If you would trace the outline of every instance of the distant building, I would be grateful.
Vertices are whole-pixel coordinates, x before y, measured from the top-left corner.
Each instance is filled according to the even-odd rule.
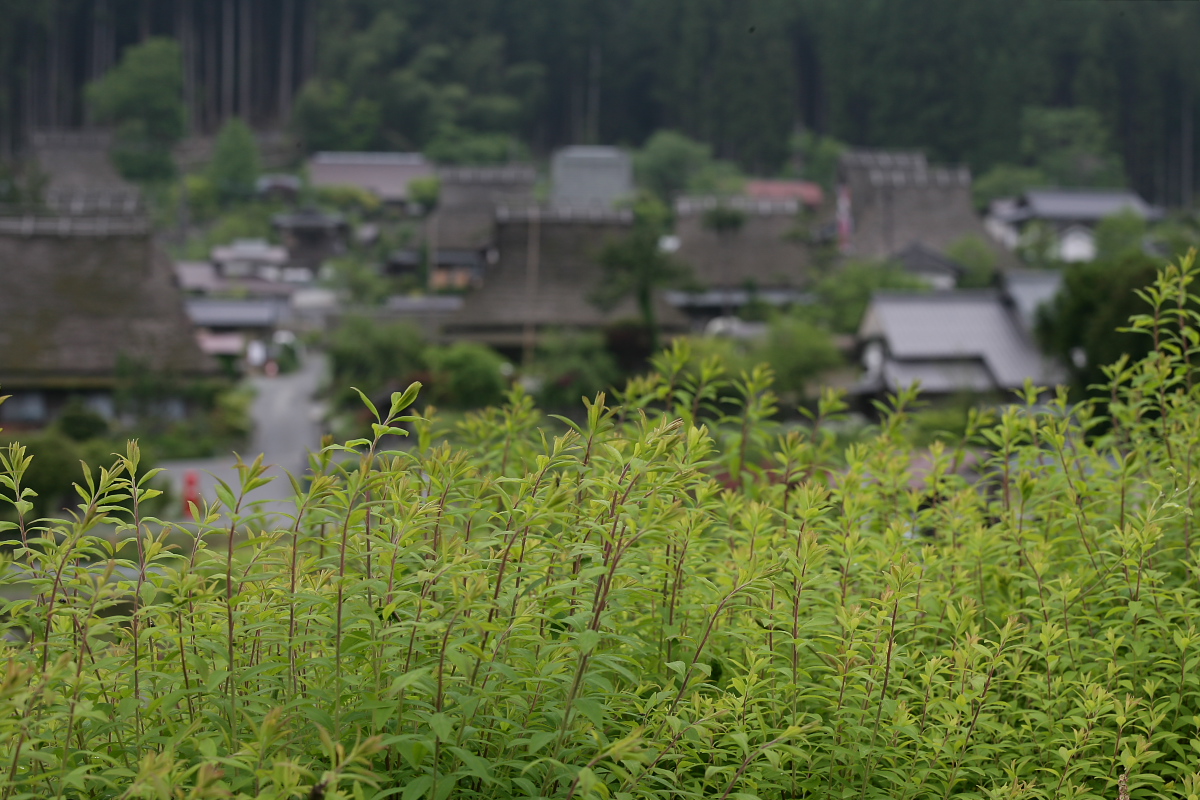
[[[1060,368],[1040,353],[1010,300],[1003,293],[993,290],[931,292],[927,293],[880,292],[874,295],[861,324],[858,335],[865,374],[857,389],[859,395],[880,396],[919,382],[923,393],[934,396],[964,393],[1009,394],[1022,388],[1027,379],[1042,387],[1056,384],[1064,378]]]
[[[676,202],[676,236],[679,244],[673,255],[688,268],[697,292],[671,291],[671,302],[699,320],[730,313],[751,301],[782,305],[801,300],[810,281],[812,260],[804,225],[799,215],[803,205],[797,199],[771,200],[747,198],[684,197]],[[714,215],[719,213],[725,216],[720,225]]]
[[[0,422],[7,427],[38,426],[49,423],[73,397],[108,417],[116,412],[114,393],[130,369],[185,379],[214,375],[219,369],[198,347],[167,257],[155,246],[148,223],[140,217],[30,217],[0,219],[0,361],[0,390],[13,397],[0,407]],[[180,398],[162,399],[162,414],[184,414],[185,402]]]
[[[603,330],[617,321],[638,318],[638,310],[631,298],[609,311],[599,309],[590,298],[602,280],[598,256],[605,244],[628,234],[633,224],[632,213],[625,211],[550,209],[533,207],[499,208],[496,219],[496,264],[489,266],[483,287],[466,295],[461,309],[445,320],[442,332],[447,339],[476,341],[516,354],[532,347],[547,330]],[[686,320],[660,297],[658,304],[660,325],[669,332],[686,330]]]
[[[261,239],[237,239],[228,245],[214,247],[211,252],[211,260],[220,276],[229,279],[256,278],[267,281],[278,281],[282,279],[288,259],[288,254],[285,248],[272,245]]]
[[[1147,203],[1137,193],[1122,189],[1056,189],[1030,189],[1018,197],[995,201],[990,208],[985,224],[992,237],[1009,249],[1014,249],[1040,225],[1052,235],[1049,255],[1064,262],[1092,261],[1096,255],[1094,232],[1096,227],[1104,218],[1125,212],[1131,213],[1149,222],[1163,218],[1162,210]]]
[[[605,146],[569,146],[558,151],[552,156],[551,173],[552,186],[551,201],[555,207],[588,207],[611,208],[618,202],[632,196],[634,192],[632,161],[629,154],[618,148]]]
[[[388,203],[406,203],[409,199],[408,187],[411,181],[418,178],[430,177],[435,174],[434,166],[418,153],[366,152],[318,152],[308,162],[309,183],[317,187],[351,186],[373,193],[381,200]]]
[[[932,167],[920,151],[855,150],[844,152],[839,161],[839,178],[837,220],[842,249],[847,256],[872,259],[886,258],[914,241],[940,253],[962,237],[974,235],[987,242],[984,228],[972,205],[970,172],[964,167]]]
[[[294,202],[299,198],[303,185],[301,180],[297,175],[274,173],[262,175],[256,179],[255,189],[256,193],[260,198],[288,203]]]
[[[919,242],[914,242],[891,256],[889,260],[899,266],[908,274],[923,280],[933,288],[941,290],[952,289],[957,286],[965,271],[963,266],[939,252]]]
[[[310,208],[304,208],[292,212],[276,215],[272,220],[272,224],[287,251],[289,266],[308,271],[311,279],[324,262],[345,252],[349,235],[349,225],[341,215]]]

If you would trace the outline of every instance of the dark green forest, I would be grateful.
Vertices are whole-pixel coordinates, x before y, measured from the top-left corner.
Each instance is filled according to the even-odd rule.
[[[1193,181],[1200,7],[1190,2],[1051,2],[1032,0],[554,0],[3,0],[0,10],[0,150],[14,155],[31,129],[84,125],[90,118],[83,87],[116,63],[125,47],[154,35],[176,38],[183,54],[183,87],[191,130],[211,134],[228,116],[246,117],[255,127],[296,129],[309,148],[417,148],[481,160],[540,153],[573,141],[639,145],[656,129],[673,128],[712,145],[715,153],[757,173],[774,174],[796,156],[797,132],[808,131],[857,145],[924,148],[934,159],[968,164],[978,174],[997,164],[1027,164],[1030,144],[1022,141],[1021,115],[1030,107],[1093,109],[1130,185],[1155,202],[1190,205]]]

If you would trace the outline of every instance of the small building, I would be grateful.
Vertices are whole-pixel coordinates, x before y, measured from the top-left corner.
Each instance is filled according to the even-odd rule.
[[[218,374],[219,366],[198,348],[169,259],[155,244],[146,220],[138,217],[30,217],[0,219],[0,391],[13,397],[0,407],[0,423],[7,427],[36,427],[49,423],[75,398],[109,418],[118,411],[114,396],[134,372],[186,381]],[[181,396],[156,399],[158,412],[168,415],[183,414],[187,407]]]
[[[185,301],[187,314],[196,331],[196,337],[202,349],[211,356],[223,357],[235,363],[244,358],[251,368],[262,366],[269,346],[288,311],[287,300],[268,298],[238,299],[220,298],[190,298]]]
[[[1039,230],[1048,231],[1052,237],[1048,255],[1063,262],[1080,262],[1093,260],[1096,255],[1094,232],[1096,227],[1103,219],[1122,213],[1131,213],[1148,222],[1162,219],[1163,209],[1147,204],[1137,193],[1123,189],[1082,189],[1047,188],[1029,190],[1018,197],[1001,199],[992,203],[986,221],[986,228],[993,238],[1011,250]]]
[[[291,212],[275,215],[272,220],[272,225],[286,249],[289,266],[306,271],[310,281],[325,261],[346,252],[350,229],[346,219],[339,214],[322,211],[314,208],[306,208]]]
[[[284,280],[288,257],[286,248],[272,245],[263,239],[238,239],[227,245],[214,247],[211,252],[210,259],[219,277],[229,280],[253,278],[270,282]],[[286,275],[295,282],[299,276],[293,273]],[[312,279],[310,274],[306,279]]]
[[[632,161],[628,153],[616,147],[602,146],[570,146],[555,152],[552,158],[551,169],[552,190],[551,201],[555,207],[592,207],[608,209],[620,201],[632,197],[634,193]]]
[[[905,248],[892,255],[889,261],[899,266],[908,274],[925,281],[934,289],[943,290],[956,288],[965,271],[962,265],[920,242],[912,242]]]
[[[283,173],[263,174],[256,179],[255,190],[258,198],[287,203],[293,203],[298,199],[303,188],[303,184],[299,176]]]
[[[1022,388],[1028,379],[1040,386],[1054,385],[1064,379],[1061,369],[1039,352],[1015,309],[1000,291],[992,290],[959,290],[927,293],[878,292],[873,296],[858,333],[864,374],[856,393],[868,396],[883,396],[919,382],[923,393],[936,396],[972,393],[1006,396]]]
[[[436,291],[469,289],[481,286],[484,279],[485,254],[478,249],[464,248],[431,250],[427,284],[429,289]],[[384,266],[385,273],[394,277],[420,276],[425,255],[419,248],[403,248],[390,254]]]
[[[1027,334],[1032,336],[1036,328],[1039,312],[1041,308],[1052,303],[1058,295],[1063,285],[1064,277],[1062,271],[1054,270],[1022,269],[1015,268],[1004,271],[1001,275],[1001,290]]]
[[[313,187],[351,186],[370,192],[386,203],[404,204],[410,201],[408,187],[412,180],[436,175],[434,166],[419,153],[371,152],[318,152],[308,162],[309,181]]]

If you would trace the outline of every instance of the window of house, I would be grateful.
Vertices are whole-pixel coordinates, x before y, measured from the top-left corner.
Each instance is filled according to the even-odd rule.
[[[16,392],[0,406],[0,420],[12,423],[37,423],[44,422],[47,417],[47,408],[44,394],[40,392]]]

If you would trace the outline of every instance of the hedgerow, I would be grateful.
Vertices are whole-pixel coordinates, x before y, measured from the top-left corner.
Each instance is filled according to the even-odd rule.
[[[375,414],[374,435],[314,455],[310,482],[296,485],[296,513],[281,525],[245,499],[264,478],[262,463],[240,464],[241,486],[223,486],[193,526],[174,526],[140,514],[150,494],[135,445],[81,489],[79,506],[64,520],[32,520],[21,482],[27,463],[18,444],[3,453],[2,489],[19,514],[3,575],[6,672],[0,686],[0,798],[471,798],[550,797],[673,798],[1182,797],[1200,796],[1200,577],[1194,548],[1193,489],[1200,420],[1193,366],[1200,338],[1189,292],[1197,272],[1190,258],[1162,271],[1133,327],[1153,338],[1151,355],[1111,366],[1108,402],[1075,404],[1031,387],[995,417],[973,413],[964,439],[916,454],[905,438],[915,391],[891,398],[872,440],[840,451],[834,427],[844,404],[830,392],[806,429],[779,428],[767,369],[730,379],[713,363],[692,370],[685,345],[664,352],[651,375],[634,380],[610,402],[601,394],[561,436],[520,392],[443,430],[432,413],[412,414],[416,385]],[[970,457],[982,458],[981,479],[969,482],[958,468]],[[409,430],[411,448],[384,452],[380,443]]]

